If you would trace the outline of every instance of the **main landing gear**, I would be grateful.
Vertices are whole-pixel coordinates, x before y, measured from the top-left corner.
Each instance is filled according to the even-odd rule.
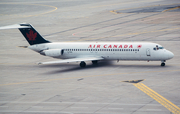
[[[92,61],[93,65],[95,65],[99,62],[97,60],[93,60],[95,61]]]
[[[162,67],[165,66],[165,63],[163,63],[167,61],[164,60],[162,62],[161,60],[161,65]]]
[[[83,61],[81,61],[80,66],[81,67],[83,68],[86,67],[86,63]],[[93,60],[95,61],[92,61],[93,65],[97,65],[98,61],[97,60]]]
[[[81,67],[83,68],[86,67],[86,63],[83,61],[81,61],[80,66]]]

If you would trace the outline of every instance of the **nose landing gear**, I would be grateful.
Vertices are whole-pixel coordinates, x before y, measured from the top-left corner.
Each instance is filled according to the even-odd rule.
[[[165,66],[165,63],[161,63],[161,66]]]
[[[165,63],[163,63],[167,61],[164,60],[162,62],[161,60],[161,65],[162,67],[165,66]]]

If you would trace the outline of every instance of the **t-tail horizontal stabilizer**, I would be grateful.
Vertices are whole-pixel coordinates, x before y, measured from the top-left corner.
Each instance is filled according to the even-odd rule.
[[[50,43],[50,41],[46,40],[35,30],[31,24],[25,23],[21,23],[23,24],[16,24],[8,26],[0,27],[0,29],[13,29],[18,28],[23,35],[26,39],[30,45],[40,44],[45,43]]]
[[[5,27],[0,27],[0,29],[16,29],[19,28],[17,29],[22,28],[32,28],[29,26],[22,26],[19,24],[13,24],[15,25],[3,26]]]

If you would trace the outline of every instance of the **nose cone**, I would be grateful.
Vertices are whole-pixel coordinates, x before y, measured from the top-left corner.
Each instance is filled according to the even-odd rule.
[[[169,51],[169,55],[168,53],[169,59],[171,59],[175,56],[174,55],[173,53]]]

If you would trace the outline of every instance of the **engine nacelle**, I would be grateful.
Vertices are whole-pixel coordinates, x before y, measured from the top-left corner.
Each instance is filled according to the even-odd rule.
[[[46,56],[55,57],[59,57],[63,55],[64,51],[63,49],[48,49],[50,50],[45,50],[39,53]]]

